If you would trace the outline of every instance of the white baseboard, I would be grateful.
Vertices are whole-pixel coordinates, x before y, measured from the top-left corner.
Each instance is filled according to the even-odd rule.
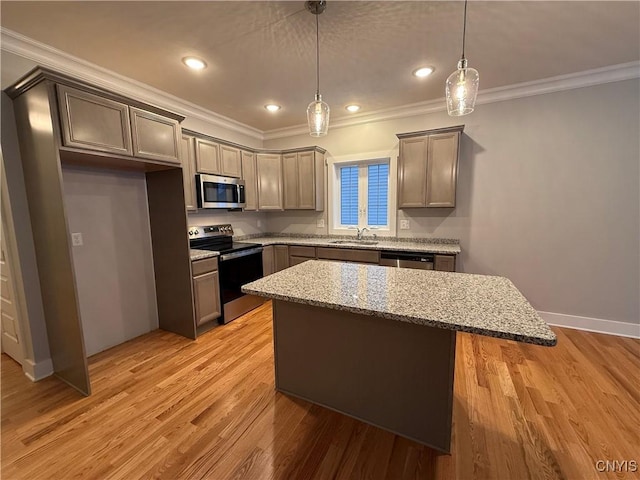
[[[548,312],[538,311],[539,314],[548,324],[558,326],[600,333],[635,338],[640,338],[640,324],[615,321],[586,317],[577,316]]]
[[[23,363],[23,370],[25,374],[30,380],[35,382],[52,375],[54,371],[51,359],[47,359],[36,363],[31,360],[27,359]]]

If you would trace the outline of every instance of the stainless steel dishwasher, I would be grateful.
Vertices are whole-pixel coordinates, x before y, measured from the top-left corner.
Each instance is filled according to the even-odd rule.
[[[405,268],[409,268],[430,270],[434,270],[434,254],[428,253],[417,253],[398,251],[382,251],[379,264],[382,266],[389,266]]]

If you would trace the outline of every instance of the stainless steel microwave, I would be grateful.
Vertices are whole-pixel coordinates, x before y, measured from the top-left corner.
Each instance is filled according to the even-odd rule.
[[[245,207],[245,184],[243,180],[236,178],[204,174],[196,174],[196,184],[198,208],[223,208],[227,209],[234,208],[241,208]]]

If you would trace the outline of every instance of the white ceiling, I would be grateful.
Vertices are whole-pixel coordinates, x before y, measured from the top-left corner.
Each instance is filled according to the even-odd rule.
[[[257,2],[253,1],[227,2],[109,2],[89,1],[67,2],[1,2],[1,26],[264,131],[306,123],[305,111],[315,92],[315,17],[304,8],[304,1]],[[365,112],[443,98],[445,78],[455,69],[461,48],[463,2],[420,1],[358,2],[329,0],[326,11],[320,16],[320,90],[331,109],[332,119],[349,115],[343,107],[352,102],[361,104]],[[480,72],[480,90],[640,60],[640,2],[580,1],[493,2],[471,1],[468,6],[467,41],[466,55],[470,65]],[[204,58],[210,67],[201,72],[189,71],[179,60],[188,54]],[[420,65],[433,65],[437,72],[427,79],[416,79],[410,72]],[[262,105],[273,102],[284,106],[277,114],[269,114]]]

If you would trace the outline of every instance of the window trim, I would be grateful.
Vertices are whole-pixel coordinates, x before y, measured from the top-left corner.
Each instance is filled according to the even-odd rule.
[[[375,164],[385,162],[389,162],[388,209],[388,228],[370,227],[371,231],[366,234],[375,233],[379,236],[395,236],[397,212],[397,166],[398,148],[392,150],[368,152],[328,158],[328,203],[327,207],[328,233],[336,235],[354,235],[357,227],[340,227],[340,209],[339,168],[345,166]],[[360,195],[366,195],[366,192],[360,192]]]

